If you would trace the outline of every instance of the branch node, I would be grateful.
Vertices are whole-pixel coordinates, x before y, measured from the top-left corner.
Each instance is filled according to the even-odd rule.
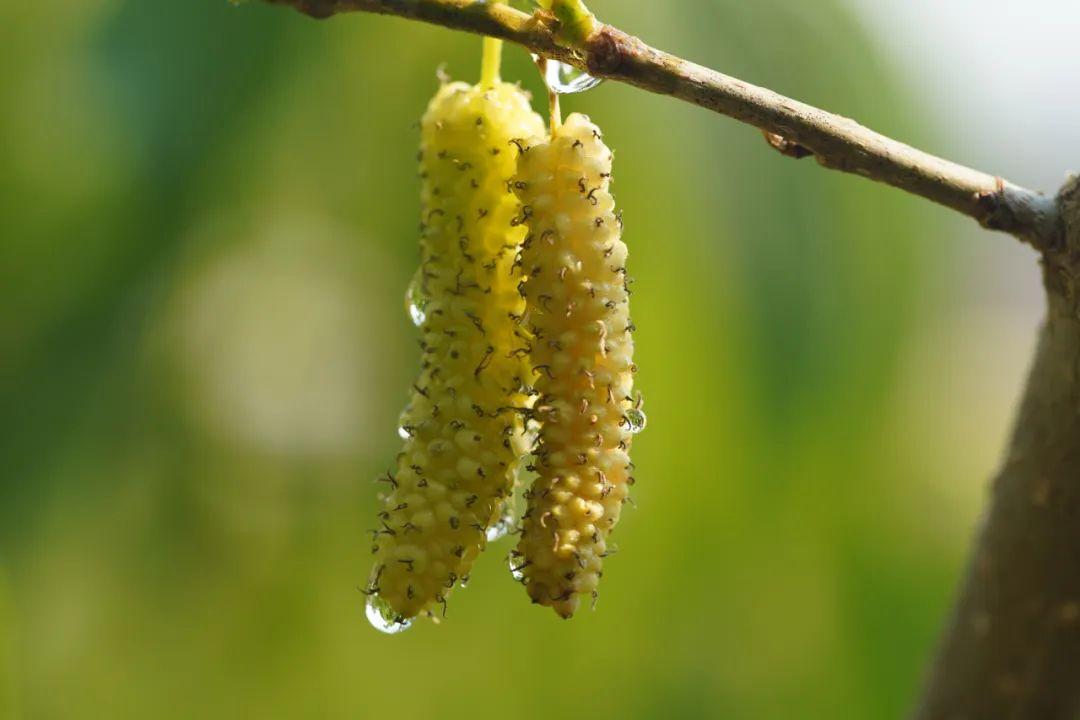
[[[585,46],[586,66],[589,73],[593,75],[605,75],[615,73],[627,58],[633,53],[632,46],[627,35],[607,25],[603,25],[586,39]]]
[[[815,154],[804,146],[789,140],[778,134],[765,130],[761,131],[765,139],[770,146],[784,156],[798,160]]]
[[[997,175],[994,179],[995,187],[994,191],[980,191],[975,194],[975,200],[979,213],[976,219],[983,228],[994,230],[1000,230],[1005,226],[1006,220],[1004,214],[1009,212],[1008,202],[1005,193],[1005,183],[1003,178]]]

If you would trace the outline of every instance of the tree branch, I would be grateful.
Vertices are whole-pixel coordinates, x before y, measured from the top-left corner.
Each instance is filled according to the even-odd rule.
[[[867,177],[933,201],[971,217],[987,228],[1007,232],[1043,251],[1052,249],[1060,224],[1053,198],[921,151],[863,127],[851,119],[836,115],[673,56],[607,24],[596,22],[592,33],[580,41],[566,39],[554,14],[540,9],[532,16],[502,4],[469,0],[266,0],[292,6],[313,18],[326,18],[342,12],[359,11],[396,16],[511,41],[541,55],[567,63],[598,77],[623,82],[655,93],[675,97],[762,129],[771,145],[790,157],[813,155],[822,166]]]
[[[1057,244],[1061,248],[1044,254],[1043,267],[1048,310],[1010,446],[994,484],[990,507],[985,517],[951,621],[944,633],[914,720],[949,720],[955,718],[987,720],[1074,720],[1080,707],[1080,443],[1080,179],[1073,178],[1059,194],[1062,235]]]

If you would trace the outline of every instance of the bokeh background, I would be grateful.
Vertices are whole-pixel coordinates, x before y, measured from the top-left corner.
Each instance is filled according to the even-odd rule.
[[[401,298],[417,261],[416,120],[436,86],[435,66],[470,81],[478,75],[478,39],[388,18],[350,15],[319,24],[284,8],[210,0],[47,0],[0,7],[0,516],[0,718],[887,718],[908,710],[952,593],[985,489],[1008,430],[1040,312],[1035,255],[918,199],[773,154],[753,130],[682,104],[609,83],[563,103],[599,121],[616,152],[615,187],[631,249],[638,362],[650,425],[635,443],[637,509],[623,515],[597,609],[566,622],[528,602],[505,568],[509,539],[490,546],[439,627],[424,621],[400,636],[382,636],[365,622],[362,596],[379,474],[396,454],[396,420],[419,355]],[[1061,85],[1080,70],[1068,27],[1080,27],[1080,11],[1066,0],[919,0],[688,0],[626,3],[593,0],[601,17],[686,56],[861,121],[886,133],[1032,186],[1053,189],[1080,160],[1080,113]],[[509,48],[503,74],[541,90],[525,53]]]

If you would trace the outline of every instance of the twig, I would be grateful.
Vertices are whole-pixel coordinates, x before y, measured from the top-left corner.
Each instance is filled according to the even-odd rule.
[[[771,145],[790,157],[814,156],[822,166],[879,181],[950,208],[972,218],[986,228],[1008,232],[1042,250],[1049,250],[1061,232],[1054,199],[985,173],[933,156],[863,127],[856,122],[791,99],[661,51],[612,26],[596,22],[590,35],[580,41],[565,37],[554,14],[539,9],[533,16],[502,4],[467,0],[266,0],[292,6],[313,18],[327,18],[339,13],[357,11],[397,16],[511,41],[545,57],[562,61],[597,76],[630,84],[649,91],[686,101],[762,129]]]

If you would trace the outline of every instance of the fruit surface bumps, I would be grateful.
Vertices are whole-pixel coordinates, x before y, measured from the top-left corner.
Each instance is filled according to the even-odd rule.
[[[511,558],[533,602],[550,606],[562,617],[572,616],[582,595],[594,594],[601,574],[608,536],[618,520],[631,480],[629,451],[633,427],[626,414],[634,410],[632,392],[634,365],[625,263],[628,250],[620,238],[621,226],[609,188],[612,156],[597,127],[581,114],[572,114],[548,141],[533,144],[519,159],[515,186],[530,233],[522,249],[528,329],[533,336],[531,358],[538,397],[534,411],[541,423],[535,465],[538,476],[529,492],[521,539]]]
[[[526,403],[527,344],[520,326],[526,303],[519,292],[520,269],[514,262],[527,229],[514,221],[520,206],[510,187],[518,152],[512,141],[543,132],[543,120],[531,109],[528,96],[515,85],[500,82],[484,87],[455,82],[442,85],[421,120],[420,175],[422,179],[421,266],[409,294],[421,327],[422,370],[400,419],[404,443],[395,471],[384,478],[389,487],[374,535],[375,562],[369,587],[401,619],[445,609],[445,596],[458,580],[463,582],[485,542],[485,533],[511,492],[519,459],[525,451],[520,410]]]

